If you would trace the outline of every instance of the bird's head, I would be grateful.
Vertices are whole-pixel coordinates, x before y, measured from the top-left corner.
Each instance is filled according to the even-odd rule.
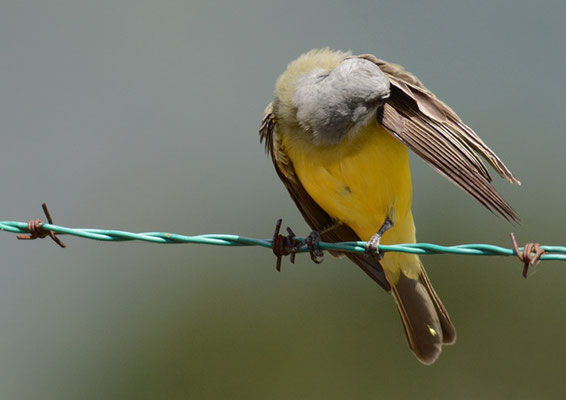
[[[277,81],[275,95],[275,113],[279,123],[293,127],[300,126],[299,134],[307,135],[317,145],[333,145],[338,143],[345,137],[353,134],[373,118],[377,109],[389,97],[390,85],[389,80],[376,64],[366,59],[351,56],[347,53],[323,49],[309,51],[291,63]]]

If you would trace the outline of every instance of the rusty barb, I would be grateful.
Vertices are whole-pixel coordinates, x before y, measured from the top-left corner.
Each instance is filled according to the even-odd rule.
[[[280,234],[280,230],[282,223],[282,219],[278,219],[276,223],[275,231],[273,236],[272,245],[272,250],[276,257],[276,270],[281,272],[281,267],[282,257],[290,255],[290,261],[293,265],[295,263],[296,247],[299,242],[297,239],[295,239],[296,236],[292,230],[288,226],[287,229],[288,234],[287,236]]]
[[[519,260],[524,263],[523,273],[523,277],[527,278],[529,266],[533,267],[540,262],[540,257],[547,252],[543,248],[542,250],[539,243],[526,243],[523,249],[523,253],[520,253],[515,236],[513,232],[510,234],[514,251]]]
[[[42,222],[39,218],[34,220],[30,220],[28,223],[28,228],[29,234],[23,234],[17,235],[17,239],[22,240],[32,240],[38,238],[44,238],[48,236],[60,246],[60,247],[65,248],[66,246],[55,234],[53,231],[48,231],[42,227]],[[54,224],[50,213],[47,207],[46,203],[42,203],[42,207],[49,224]]]

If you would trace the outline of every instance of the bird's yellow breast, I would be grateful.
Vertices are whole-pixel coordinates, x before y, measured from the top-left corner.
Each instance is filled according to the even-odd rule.
[[[362,240],[368,240],[381,226],[388,216],[394,222],[394,226],[383,237],[382,244],[395,243],[414,242],[414,228],[411,211],[412,189],[407,148],[393,137],[376,122],[371,122],[353,135],[332,146],[314,146],[309,140],[294,134],[283,134],[281,140],[282,148],[292,162],[297,176],[309,194],[329,215],[351,227]]]

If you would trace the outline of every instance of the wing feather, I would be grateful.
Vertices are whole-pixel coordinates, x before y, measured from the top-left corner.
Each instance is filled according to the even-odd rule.
[[[361,57],[376,63],[388,77],[391,83],[391,95],[378,114],[379,122],[392,134],[442,175],[470,194],[491,211],[500,215],[510,221],[519,222],[518,216],[508,203],[500,196],[491,184],[491,176],[477,153],[493,167],[501,177],[512,183],[521,184],[494,152],[478,137],[472,129],[465,125],[453,110],[437,98],[413,75],[406,71],[401,66],[380,60],[371,55],[362,55]]]

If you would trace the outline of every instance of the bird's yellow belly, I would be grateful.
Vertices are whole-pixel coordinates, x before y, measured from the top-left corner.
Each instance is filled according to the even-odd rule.
[[[296,174],[308,193],[329,215],[351,227],[362,240],[367,240],[377,232],[388,216],[394,222],[394,226],[383,236],[382,243],[395,243],[414,242],[414,227],[411,213],[412,189],[407,148],[393,137],[376,122],[361,129],[354,137],[343,140],[340,144],[332,146],[317,146],[293,135],[283,135],[282,142],[285,152],[292,161]]]

